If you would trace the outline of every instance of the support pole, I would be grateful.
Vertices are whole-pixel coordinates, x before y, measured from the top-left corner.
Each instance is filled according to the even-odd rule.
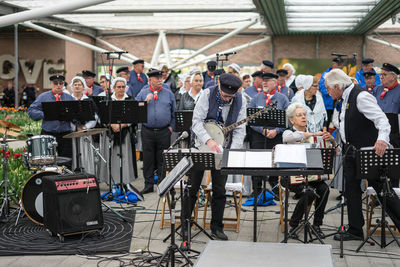
[[[14,103],[16,108],[18,108],[18,104],[19,88],[19,83],[18,79],[19,73],[18,52],[18,24],[14,24],[14,66],[15,72],[14,85],[15,103]]]
[[[318,59],[319,59],[320,41],[320,36],[318,35],[316,35],[316,53],[315,58]]]
[[[212,42],[196,51],[196,52],[186,58],[185,58],[174,64],[173,64],[171,68],[175,68],[177,66],[181,65],[191,59],[211,48],[234,36],[241,32],[242,31],[250,27],[258,22],[258,18],[253,18],[250,22],[239,28],[234,30],[231,32]]]
[[[0,28],[17,23],[44,17],[62,13],[90,6],[98,5],[99,4],[112,1],[113,0],[76,0],[72,1],[63,2],[51,5],[47,5],[44,7],[34,9],[20,12],[7,15],[0,17]]]
[[[400,50],[400,45],[399,45],[385,41],[378,39],[375,38],[370,36],[367,36],[367,39],[390,47]]]
[[[159,58],[161,48],[162,38],[162,31],[160,31],[159,34],[156,45],[154,49],[153,56],[150,64],[155,67],[157,66]]]
[[[87,48],[99,53],[109,52],[109,51],[99,47],[86,43],[82,41],[65,35],[48,29],[35,24],[31,22],[25,22],[20,24],[23,25],[29,28],[37,30],[44,33],[52,36],[58,38],[68,41]],[[124,56],[121,56],[121,60],[127,62],[132,63],[132,59],[128,57]]]
[[[166,37],[166,34],[164,30],[162,30],[162,42],[164,54],[166,59],[168,68],[170,68],[172,64],[170,56],[170,52],[168,44]]]
[[[219,52],[217,53],[222,54],[232,52],[234,52],[253,46],[258,44],[264,42],[268,41],[270,38],[269,36],[264,37],[264,38],[247,43]],[[191,66],[205,61],[210,59],[215,58],[215,54],[213,54],[203,58],[193,61],[187,63],[176,67],[178,69],[179,69]]]

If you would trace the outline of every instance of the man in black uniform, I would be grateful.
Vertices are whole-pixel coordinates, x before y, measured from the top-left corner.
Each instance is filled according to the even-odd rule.
[[[362,195],[360,184],[361,179],[357,174],[357,168],[355,156],[356,150],[365,147],[373,147],[379,157],[383,155],[389,143],[390,125],[386,116],[378,105],[374,96],[364,89],[352,83],[351,79],[340,69],[334,69],[325,75],[325,83],[327,91],[334,100],[342,99],[342,106],[339,115],[339,130],[343,143],[343,152],[345,158],[343,168],[345,180],[345,196],[347,201],[349,228],[343,236],[343,241],[352,240],[359,240],[363,239],[363,232],[362,228],[364,224],[361,199]],[[393,196],[387,198],[387,212],[398,229],[400,229],[400,200],[394,192]],[[382,183],[376,180],[370,180],[369,184],[374,188],[376,192],[381,192],[382,187]],[[340,234],[335,234],[335,240],[340,240]],[[393,192],[393,188],[389,189]]]

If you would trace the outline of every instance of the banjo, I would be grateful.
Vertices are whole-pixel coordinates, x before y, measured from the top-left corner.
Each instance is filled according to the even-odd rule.
[[[261,114],[273,109],[276,109],[276,102],[271,104],[241,120],[226,127],[224,124],[213,119],[206,120],[204,123],[204,127],[207,132],[214,141],[219,145],[225,148],[230,143],[231,139],[230,131],[243,124],[261,115]],[[210,151],[207,145],[202,143],[199,138],[195,135],[195,141],[201,144],[198,148],[200,151],[209,152]]]

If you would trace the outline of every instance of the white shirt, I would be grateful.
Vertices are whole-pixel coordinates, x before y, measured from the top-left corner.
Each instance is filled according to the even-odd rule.
[[[204,122],[207,116],[209,107],[210,89],[204,89],[202,94],[201,94],[195,107],[193,113],[192,126],[192,130],[204,145],[211,138],[204,127]],[[243,147],[244,138],[246,133],[245,124],[241,124],[241,125],[232,130],[232,140],[231,149],[239,149]],[[242,105],[238,115],[237,122],[245,118],[246,118],[246,107],[247,107],[245,98],[242,95]],[[231,103],[223,106],[222,111],[222,118],[226,121],[232,101]],[[200,145],[197,141],[195,145],[198,148]]]
[[[377,140],[382,140],[389,144],[389,136],[391,128],[388,120],[386,116],[378,105],[376,100],[374,96],[367,91],[363,91],[358,94],[356,102],[357,107],[360,113],[362,113],[366,118],[370,120],[374,123],[375,127],[378,131],[378,136]],[[344,90],[342,97],[343,101],[341,109],[340,118],[339,129],[341,137],[343,142],[346,142],[345,131],[345,118],[346,108],[348,103],[348,99],[351,92],[354,87],[354,84],[352,84]]]

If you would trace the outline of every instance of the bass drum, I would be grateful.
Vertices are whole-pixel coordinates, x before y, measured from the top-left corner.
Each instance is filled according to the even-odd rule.
[[[53,175],[58,175],[61,173],[54,171],[44,171],[37,173],[30,177],[25,184],[22,191],[21,198],[21,202],[25,213],[30,220],[39,225],[43,225],[43,213],[44,215],[43,206],[43,191],[42,187],[43,181],[43,177]]]

